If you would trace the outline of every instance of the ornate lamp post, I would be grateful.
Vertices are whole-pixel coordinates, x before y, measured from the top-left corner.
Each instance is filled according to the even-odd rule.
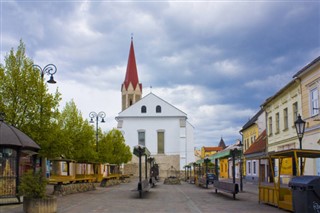
[[[207,157],[206,156],[204,160],[205,164],[206,176],[206,188],[208,188],[208,164],[211,160]]]
[[[101,123],[105,123],[105,120],[104,119],[106,115],[103,111],[102,111],[98,113],[94,112],[90,112],[89,115],[90,119],[91,117],[90,123],[94,123],[94,117],[96,120],[96,150],[98,153],[98,128],[99,118],[101,118],[101,122],[100,120]]]
[[[45,78],[44,77],[45,74],[50,75],[50,80],[47,81],[47,83],[53,84],[57,83],[56,82],[53,77],[53,76],[57,71],[57,69],[55,65],[54,64],[50,64],[46,65],[43,69],[38,65],[34,64],[33,67],[34,68],[39,70],[41,74],[41,78]]]
[[[305,123],[306,123],[303,119],[302,121],[301,117],[299,113],[297,120],[295,122],[295,126],[297,134],[299,141],[299,147],[302,151],[302,140],[305,130]],[[303,172],[302,157],[300,157],[300,175],[303,175]]]

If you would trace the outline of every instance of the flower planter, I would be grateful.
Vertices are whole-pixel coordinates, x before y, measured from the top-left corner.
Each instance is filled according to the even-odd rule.
[[[23,202],[23,212],[26,213],[56,213],[57,211],[57,198],[54,196],[49,196],[51,197],[41,198],[32,198],[24,197]]]

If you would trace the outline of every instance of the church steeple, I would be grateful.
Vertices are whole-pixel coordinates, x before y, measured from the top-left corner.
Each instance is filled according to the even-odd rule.
[[[133,37],[131,37],[131,41],[128,60],[126,75],[121,89],[122,93],[122,110],[124,110],[136,102],[141,99],[142,93],[142,85],[139,81],[138,74],[135,57],[133,42]]]
[[[226,148],[225,142],[224,141],[222,137],[221,138],[221,139],[219,143],[218,147],[222,147],[222,150]]]

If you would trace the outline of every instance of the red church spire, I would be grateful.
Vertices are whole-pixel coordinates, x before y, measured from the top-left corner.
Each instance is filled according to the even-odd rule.
[[[131,42],[129,54],[127,67],[125,79],[123,83],[123,84],[125,87],[125,89],[128,89],[130,82],[135,90],[138,84],[139,84],[140,89],[142,92],[142,85],[140,84],[139,83],[138,75],[136,63],[134,49],[133,42],[133,38],[131,35]]]

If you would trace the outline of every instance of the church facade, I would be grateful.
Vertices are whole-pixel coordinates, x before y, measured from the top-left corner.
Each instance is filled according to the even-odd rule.
[[[133,40],[131,40],[128,63],[125,79],[121,87],[122,99],[122,110],[116,118],[118,123],[117,127],[123,134],[126,144],[130,146],[131,151],[133,151],[133,147],[139,144],[147,147],[159,166],[160,172],[160,177],[166,177],[168,171],[174,169],[178,172],[186,165],[194,161],[194,127],[187,121],[187,114],[177,108],[151,92],[142,98],[142,85],[139,81],[134,52]],[[132,161],[127,165],[131,165],[129,173],[137,174],[138,170],[137,159],[134,155]]]

